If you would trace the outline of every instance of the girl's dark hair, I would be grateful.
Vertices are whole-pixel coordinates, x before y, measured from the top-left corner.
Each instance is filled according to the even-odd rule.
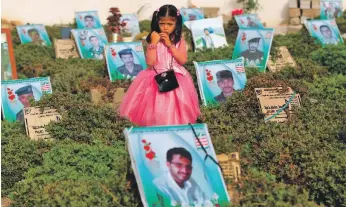
[[[176,18],[176,27],[172,34],[170,35],[171,41],[173,37],[173,43],[176,44],[180,41],[182,34],[182,18],[180,13],[178,16],[178,9],[173,5],[162,5],[159,10],[154,12],[153,15],[151,25],[151,30],[146,39],[148,43],[151,43],[151,36],[152,32],[157,31],[155,32],[160,33],[159,23],[158,22],[160,17],[167,17],[167,16]]]

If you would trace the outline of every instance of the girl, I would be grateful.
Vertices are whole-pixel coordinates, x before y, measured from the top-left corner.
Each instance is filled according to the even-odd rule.
[[[139,73],[129,88],[120,106],[120,115],[128,117],[133,123],[141,126],[172,125],[194,123],[200,114],[198,98],[197,93],[190,75],[186,69],[182,65],[187,62],[187,56],[186,43],[182,37],[182,18],[176,7],[172,5],[164,5],[154,12],[152,17],[151,30],[147,38],[148,45],[147,49],[146,58],[149,68]],[[155,77],[158,73],[166,72],[169,69],[173,69],[180,87],[168,92],[159,92],[158,86]]]

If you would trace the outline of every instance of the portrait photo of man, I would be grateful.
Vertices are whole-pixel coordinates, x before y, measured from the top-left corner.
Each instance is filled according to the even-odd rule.
[[[15,92],[18,97],[18,100],[23,104],[24,108],[26,107],[30,107],[30,99],[34,99],[33,90],[31,85],[30,85],[19,88]],[[21,109],[16,115],[16,120],[18,120],[22,122],[24,122],[24,116],[23,109]]]
[[[258,49],[261,38],[257,37],[258,38],[253,38],[248,41],[248,49],[242,52],[241,55],[245,60],[245,64],[246,62],[247,66],[255,66],[260,65],[264,58],[264,53]]]
[[[89,54],[91,58],[98,59],[103,59],[103,55],[104,47],[100,45],[98,37],[94,36],[90,36],[89,39],[90,42],[92,46],[93,47],[89,48]]]
[[[47,44],[42,40],[38,31],[36,28],[33,28],[28,30],[28,34],[31,39],[33,43],[44,46]]]
[[[218,87],[220,88],[222,92],[218,95],[214,97],[215,100],[219,102],[225,102],[227,98],[227,97],[231,97],[234,91],[234,82],[232,72],[228,70],[221,70],[216,73],[217,83]]]
[[[329,26],[325,25],[321,25],[320,27],[320,31],[323,37],[323,42],[326,44],[336,44],[338,43],[338,39],[334,36],[333,35],[332,31]]]
[[[124,49],[122,50],[118,53],[121,60],[124,64],[116,69],[121,73],[126,76],[137,76],[139,72],[143,70],[142,66],[139,64],[135,64],[133,55],[132,50],[132,49],[128,48],[130,49]]]
[[[90,29],[95,27],[95,22],[94,17],[90,15],[86,15],[85,17],[84,15],[84,19],[85,27]]]
[[[158,192],[158,196],[162,196],[169,198],[172,204],[183,206],[186,205],[188,206],[198,204],[204,204],[207,199],[205,198],[205,194],[197,183],[191,176],[193,170],[191,153],[184,148],[179,147],[169,149],[166,154],[166,164],[168,171],[163,174],[159,177],[153,180],[153,183],[156,188]]]
[[[215,48],[213,39],[211,35],[212,31],[213,33],[212,29],[208,28],[204,28],[203,33],[204,31],[204,36],[202,37],[203,45],[204,48],[209,48],[213,49]]]

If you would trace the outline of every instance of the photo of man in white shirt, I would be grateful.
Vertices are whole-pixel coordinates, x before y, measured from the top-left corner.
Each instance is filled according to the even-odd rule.
[[[190,206],[206,204],[211,201],[207,201],[205,194],[202,190],[198,185],[196,181],[191,178],[193,168],[192,163],[192,157],[190,153],[184,148],[173,148],[168,150],[166,156],[166,163],[168,171],[164,173],[159,177],[153,180],[153,184],[154,184],[158,191],[158,197],[163,196],[169,198],[171,202],[171,206]]]

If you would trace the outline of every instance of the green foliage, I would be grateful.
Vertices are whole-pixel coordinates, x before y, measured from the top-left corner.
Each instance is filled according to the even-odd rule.
[[[324,66],[327,66],[329,71],[333,73],[340,73],[346,75],[346,46],[345,44],[341,44],[339,45],[326,45],[326,46],[315,51],[310,55],[312,55],[312,59]]]
[[[286,185],[282,183],[277,183],[275,176],[265,173],[259,171],[255,169],[250,169],[247,175],[247,177],[243,178],[242,182],[237,184],[235,188],[240,195],[239,201],[233,203],[233,206],[267,206],[290,207],[294,206],[297,207],[303,206],[306,207],[317,207],[318,205],[310,201],[309,200],[307,192],[293,185]]]
[[[316,43],[316,39],[312,38],[308,31],[304,26],[298,33],[288,34],[284,36],[282,35],[276,35],[274,39],[274,44],[278,46],[286,46],[291,54],[294,58],[300,57],[301,58],[306,58],[308,59],[311,53],[312,52],[322,47],[321,46],[321,45]]]
[[[50,124],[47,129],[52,137],[60,140],[71,139],[77,142],[83,142],[91,144],[97,140],[101,140],[104,144],[112,144],[124,142],[124,138],[123,131],[125,127],[131,127],[130,123],[119,116],[111,106],[107,105],[95,105],[88,101],[86,97],[82,94],[77,96],[69,93],[63,93],[57,92],[53,94],[43,97],[38,104],[41,106],[49,106],[58,109],[62,114],[62,120],[58,122]]]
[[[25,134],[24,126],[20,122],[10,123],[4,120],[1,125],[1,154],[2,152],[1,161],[1,187],[1,194],[4,195],[8,194],[12,189],[15,183],[22,180],[24,177],[24,173],[30,168],[40,165],[42,162],[42,153],[49,149],[49,143],[31,141]]]
[[[44,157],[42,166],[30,169],[26,175],[26,179],[15,186],[16,193],[12,195],[16,206],[80,206],[138,206],[138,201],[134,197],[126,177],[130,165],[126,150],[124,145],[108,146],[99,143],[92,146],[84,144],[76,144],[70,143],[68,144],[58,145],[52,148]]]
[[[245,13],[249,13],[254,11],[255,13],[260,7],[259,0],[237,0],[237,3],[241,3],[243,4],[243,8],[245,12]]]
[[[341,34],[346,33],[346,10],[344,10],[342,17],[336,18],[336,22],[338,26],[339,30],[341,33]]]
[[[151,20],[143,20],[139,22],[140,31],[142,32],[145,31],[150,32],[151,30]]]

